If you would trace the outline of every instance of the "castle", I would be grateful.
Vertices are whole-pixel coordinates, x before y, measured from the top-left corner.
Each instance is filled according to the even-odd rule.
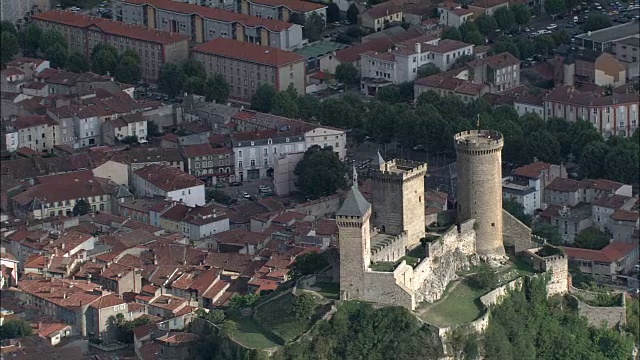
[[[426,164],[398,159],[382,161],[371,177],[372,181],[372,204],[367,201],[358,188],[355,171],[353,184],[336,216],[340,242],[340,292],[342,300],[360,300],[405,307],[413,311],[421,301],[433,302],[441,297],[448,283],[458,278],[456,272],[467,266],[469,257],[476,254],[485,257],[504,257],[506,245],[511,246],[516,253],[533,247],[530,229],[502,209],[501,174],[501,152],[503,145],[502,133],[484,130],[471,130],[456,134],[454,138],[458,162],[457,209],[457,225],[440,234],[431,242],[427,242],[424,197],[424,179],[427,169]],[[418,258],[416,264],[408,264],[406,255],[422,246],[424,257]],[[387,268],[378,268],[377,263],[389,264]],[[503,236],[503,230],[513,235]],[[424,237],[425,245],[420,242]]]

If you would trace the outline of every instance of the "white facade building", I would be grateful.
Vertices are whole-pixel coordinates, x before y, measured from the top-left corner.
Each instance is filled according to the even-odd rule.
[[[181,202],[190,207],[205,205],[205,193],[204,182],[174,167],[156,164],[152,164],[136,170],[132,175],[132,186],[136,195],[142,197],[161,197],[171,200]]]
[[[305,150],[315,145],[319,145],[322,148],[329,146],[331,146],[338,155],[340,160],[344,160],[346,153],[346,132],[342,129],[327,127],[319,127],[312,130],[305,132],[304,136],[305,142]]]

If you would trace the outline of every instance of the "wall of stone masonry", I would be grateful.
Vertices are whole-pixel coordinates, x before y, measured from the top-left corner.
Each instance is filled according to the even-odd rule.
[[[392,242],[381,248],[376,251],[376,250],[372,248],[371,261],[374,262],[384,261],[385,262],[394,262],[398,260],[405,255],[407,246],[407,239],[406,234],[404,231],[403,233],[394,238]]]
[[[536,242],[531,241],[532,234],[531,229],[512,215],[503,209],[503,237],[505,246],[510,246],[514,248],[515,255],[527,249],[539,246]]]

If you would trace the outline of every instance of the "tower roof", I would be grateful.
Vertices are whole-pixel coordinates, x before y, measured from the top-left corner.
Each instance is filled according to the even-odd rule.
[[[341,207],[336,214],[338,216],[356,216],[361,217],[365,215],[369,210],[371,206],[370,204],[364,197],[356,186],[352,186],[352,187],[347,196]]]
[[[380,153],[379,149],[376,156],[374,156],[373,161],[373,165],[378,166],[380,166],[386,162]]]

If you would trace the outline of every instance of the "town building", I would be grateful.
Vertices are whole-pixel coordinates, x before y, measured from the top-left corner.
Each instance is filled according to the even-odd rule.
[[[640,37],[631,37],[614,42],[612,51],[616,59],[626,66],[627,79],[632,79],[640,76]]]
[[[187,173],[173,167],[157,164],[150,164],[133,172],[131,182],[135,195],[141,197],[159,197],[176,201],[181,202],[191,207],[205,205],[205,199],[204,182]]]
[[[617,25],[594,31],[591,31],[575,36],[577,46],[600,52],[606,52],[613,53],[614,42],[630,38],[637,37],[640,33],[637,20],[623,24]]]
[[[132,50],[140,55],[141,75],[144,80],[155,82],[159,75],[159,70],[164,63],[181,63],[188,58],[188,37],[170,31],[158,31],[129,23],[125,27],[119,22],[102,18],[94,17],[67,11],[50,11],[39,13],[33,16],[33,21],[44,29],[57,29],[65,36],[70,51],[78,51],[88,57],[96,45],[103,43],[108,43],[112,45],[121,53],[128,49]]]
[[[597,250],[567,247],[562,248],[567,255],[570,262],[578,266],[581,272],[590,275],[599,280],[615,282],[619,276],[629,274],[638,261],[639,255],[639,250],[637,244],[628,243],[617,241],[613,241],[601,250]]]
[[[304,58],[294,53],[270,47],[222,38],[218,38],[197,46],[192,49],[193,58],[202,63],[208,75],[221,74],[229,84],[230,96],[241,101],[248,102],[261,84],[267,83],[273,85],[277,91],[282,91],[291,86],[300,94],[305,94],[305,63]]]
[[[559,233],[564,243],[573,243],[575,237],[582,232],[593,226],[593,223],[591,213],[591,205],[587,203],[579,203],[574,206],[561,206],[553,204],[547,205],[544,210],[539,214],[542,221],[553,226],[557,227]]]
[[[105,179],[95,177],[90,170],[38,177],[35,185],[13,197],[13,209],[15,214],[21,217],[39,219],[60,215],[69,216],[73,211],[74,207],[79,200],[85,200],[89,207],[90,211],[110,212],[112,207],[112,185]]]
[[[557,165],[540,162],[535,162],[515,169],[512,175],[503,179],[503,199],[515,201],[523,205],[525,214],[533,215],[536,210],[540,209],[545,197],[545,187],[556,178],[567,178],[567,171],[563,164]]]
[[[297,13],[302,14],[306,19],[314,13],[320,16],[326,23],[326,11],[327,7],[323,4],[297,0],[240,0],[240,13],[255,16],[260,18],[275,19],[287,22],[291,21],[292,14]]]
[[[277,196],[286,196],[297,190],[295,185],[296,177],[294,174],[295,168],[299,161],[303,159],[304,155],[304,152],[294,152],[296,153],[280,154],[275,157],[274,164],[273,181],[274,191]]]
[[[468,8],[463,8],[462,5],[455,3],[450,3],[446,2],[439,5],[437,9],[439,14],[438,22],[440,25],[457,28],[466,22],[473,20],[474,12]]]
[[[469,74],[468,70],[464,70],[460,72],[453,70],[447,73],[443,73],[417,79],[414,83],[414,96],[416,100],[422,93],[429,91],[433,91],[442,96],[454,95],[460,98],[463,102],[468,103],[472,102],[480,98],[485,94],[489,93],[490,87],[486,84],[477,84],[468,80]]]
[[[611,54],[588,49],[581,49],[576,51],[566,46],[561,46],[557,50],[554,56],[553,69],[554,67],[554,77],[556,84],[563,84],[571,86],[576,86],[586,84],[594,84],[600,86],[611,86],[615,88],[625,84],[627,76],[626,73],[626,67]]]
[[[612,135],[627,137],[631,136],[638,127],[638,112],[640,105],[640,100],[637,93],[610,94],[606,95],[596,91],[592,92],[582,92],[570,86],[557,86],[544,97],[544,118],[549,119],[555,117],[563,118],[570,122],[575,122],[579,120],[585,120],[589,122],[606,138]]]
[[[178,231],[187,238],[193,241],[198,241],[208,236],[229,230],[229,217],[222,211],[212,206],[199,207],[201,206],[191,207],[181,204],[176,204],[159,215],[159,226],[168,231]]]
[[[18,118],[12,122],[12,127],[13,131],[7,132],[7,140],[15,139],[19,140],[16,145],[10,145],[15,149],[25,147],[37,152],[52,152],[54,146],[59,143],[59,137],[58,124],[52,118],[47,115],[33,115]],[[16,135],[8,135],[12,133]]]
[[[544,202],[548,204],[554,204],[560,206],[576,206],[579,202],[590,203],[603,196],[614,195],[619,195],[630,198],[632,197],[632,189],[631,185],[625,184],[603,179],[593,180],[589,179],[585,179],[581,181],[559,177],[550,182],[545,188]]]
[[[500,8],[509,6],[509,2],[506,0],[480,0],[474,2],[468,6],[474,13],[474,18],[476,18],[483,14],[489,16],[493,16],[496,10]]]
[[[637,245],[640,225],[639,215],[638,211],[620,210],[615,210],[610,216],[606,229],[612,234],[613,238],[619,241],[631,243],[635,242]]]
[[[35,12],[42,11],[48,11],[54,6],[49,0],[36,0],[14,1],[8,1],[4,0],[1,2],[0,13],[0,21],[7,21],[15,25],[19,25],[24,24],[24,20]]]
[[[149,28],[185,35],[197,43],[203,43],[218,38],[226,38],[287,50],[296,49],[302,45],[302,26],[288,22],[275,19],[264,18],[208,7],[168,0],[120,0],[114,6],[114,18],[127,24],[133,24],[145,26]]]
[[[148,132],[147,127],[148,122],[146,117],[143,116],[142,113],[136,113],[134,114],[121,116],[113,120],[107,121],[102,125],[102,132],[103,140],[105,144],[113,145],[128,138],[133,138],[135,137],[138,142],[146,142]]]
[[[234,181],[233,177],[235,173],[234,168],[233,149],[226,147],[213,148],[208,142],[204,144],[186,145],[180,146],[181,153],[185,160],[186,167],[185,171],[194,176],[210,184],[215,184],[219,181],[225,182]]]
[[[382,30],[392,23],[401,23],[403,20],[403,16],[402,7],[397,5],[396,3],[392,1],[382,3],[378,4],[363,12],[358,15],[358,23],[365,28],[371,29],[377,32]]]
[[[477,84],[490,84],[490,92],[498,92],[508,90],[520,86],[520,60],[508,52],[502,53],[490,56],[470,62],[467,65],[470,71],[470,80]]]
[[[297,152],[305,151],[306,147],[304,135],[298,132],[292,132],[272,130],[266,130],[254,132],[242,132],[231,134],[231,143],[234,153],[236,176],[237,181],[253,180],[262,179],[268,177],[273,177],[273,168],[276,156]]]
[[[319,69],[333,74],[339,64],[353,64],[357,69],[361,69],[361,54],[369,51],[380,52],[386,52],[394,47],[394,41],[388,38],[384,37],[377,39],[373,39],[369,41],[355,44],[332,52],[320,58],[318,67]]]
[[[369,51],[361,54],[361,92],[366,95],[374,95],[379,87],[413,81],[418,77],[418,67],[431,63],[437,66],[441,71],[448,71],[458,59],[466,55],[473,55],[473,45],[454,40],[430,37],[424,43],[418,42],[411,44],[406,43],[389,52],[381,53]]]

